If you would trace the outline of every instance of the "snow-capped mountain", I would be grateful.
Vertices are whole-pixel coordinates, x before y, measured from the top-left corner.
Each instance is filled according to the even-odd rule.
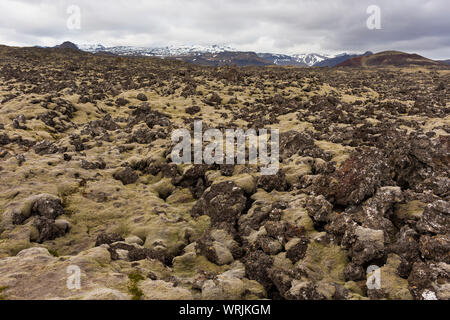
[[[210,65],[220,64],[215,57],[218,55],[235,54],[228,64],[246,65],[246,61],[252,61],[247,63],[249,65],[271,65],[288,66],[311,67],[332,67],[358,55],[352,55],[345,53],[335,56],[314,53],[308,54],[293,54],[289,55],[285,54],[263,53],[241,52],[230,46],[219,45],[203,46],[198,45],[186,46],[145,47],[131,46],[122,46],[106,47],[100,44],[89,44],[85,45],[77,45],[80,50],[92,53],[110,53],[121,56],[144,56],[166,58],[172,57],[194,63]],[[373,53],[367,52],[363,55],[369,55]],[[244,55],[246,57],[241,59]]]
[[[258,53],[259,57],[268,61],[272,63],[273,64],[281,66],[307,66],[305,63],[297,61],[294,57],[288,55],[282,54],[262,53]]]
[[[271,62],[276,65],[284,66],[286,65],[307,66],[311,67],[320,62],[333,58],[333,56],[317,54],[314,53],[310,54],[295,54],[291,55],[279,54],[263,53],[259,53],[258,56]]]
[[[164,56],[178,56],[198,54],[206,54],[204,53],[216,54],[226,52],[234,52],[238,51],[230,46],[221,46],[217,45],[205,46],[193,45],[195,46],[178,46],[180,47],[172,46],[156,48],[155,47],[154,51],[157,55]]]
[[[177,46],[155,47],[147,47],[125,46],[106,47],[102,45],[98,44],[96,45],[80,45],[78,46],[80,50],[93,53],[104,52],[108,52],[119,55],[128,56],[156,56],[160,57],[181,56],[199,55],[208,53],[212,54],[216,54],[224,52],[236,52],[236,50],[229,46],[218,46],[220,45],[202,46],[197,45],[191,46]]]
[[[94,52],[103,51],[106,49],[103,45],[99,44],[85,44],[83,45],[77,45],[80,50],[90,52]]]
[[[318,63],[323,61],[334,57],[335,56],[316,54],[317,53],[314,53],[310,54],[293,54],[292,56],[297,62],[302,63],[311,67],[312,66],[316,65]]]

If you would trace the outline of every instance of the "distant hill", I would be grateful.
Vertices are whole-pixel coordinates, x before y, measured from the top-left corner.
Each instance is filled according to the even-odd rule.
[[[67,41],[65,42],[60,45],[55,46],[55,48],[60,49],[64,49],[79,50],[78,46],[71,42]]]
[[[439,61],[439,62],[449,65],[450,65],[450,59],[446,60]]]
[[[369,51],[368,51],[361,55],[355,55],[357,54],[350,55],[345,53],[337,56],[333,58],[327,59],[318,63],[314,64],[314,67],[334,67],[344,62],[353,58],[355,58],[372,55],[373,53]]]
[[[386,51],[368,56],[355,57],[344,62],[336,66],[339,67],[374,67],[393,66],[397,67],[418,66],[441,66],[444,64],[421,56],[417,54],[410,54],[402,52],[396,51]]]

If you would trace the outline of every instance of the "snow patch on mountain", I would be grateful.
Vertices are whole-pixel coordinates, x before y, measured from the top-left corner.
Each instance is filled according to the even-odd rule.
[[[103,51],[106,49],[103,45],[99,44],[85,44],[83,45],[78,45],[78,48],[83,51],[92,52]]]
[[[104,52],[108,52],[119,55],[128,56],[157,56],[161,57],[180,56],[184,56],[199,55],[208,53],[212,54],[216,54],[224,52],[236,52],[237,50],[229,46],[221,46],[217,45],[205,46],[196,45],[190,46],[177,46],[155,47],[120,46],[108,47],[99,44],[93,45],[79,45],[80,50],[81,50],[93,53]]]
[[[180,58],[191,57],[199,57],[209,54],[216,58],[216,55],[228,52],[240,52],[233,47],[224,45],[217,45],[203,46],[199,45],[183,46],[159,46],[151,47],[129,46],[122,46],[106,47],[100,44],[87,44],[78,46],[80,50],[93,53],[106,52],[121,56],[144,56],[165,58],[166,57],[176,57]],[[288,54],[256,53],[259,57],[267,61],[271,64],[282,66],[300,66],[304,67],[321,66],[332,66],[347,59],[352,57],[345,53],[338,55],[332,55],[312,53],[308,54]],[[335,59],[338,62],[334,63]]]
[[[311,67],[318,63],[329,59],[334,57],[334,56],[319,54],[311,53],[313,54],[294,54],[290,55],[282,54],[258,53],[258,56],[271,62],[277,65],[288,65],[307,66]]]
[[[307,65],[311,67],[318,63],[323,61],[335,57],[333,56],[313,53],[311,54],[296,54],[292,55],[292,56],[297,62],[306,64]]]

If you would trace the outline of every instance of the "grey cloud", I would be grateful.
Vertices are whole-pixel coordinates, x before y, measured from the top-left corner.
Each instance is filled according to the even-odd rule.
[[[450,7],[447,0],[296,0],[251,0],[245,1],[239,0],[119,0],[113,1],[99,0],[95,1],[85,0],[1,0],[0,5],[0,43],[19,45],[53,45],[66,40],[82,43],[103,43],[107,45],[139,45],[144,46],[194,44],[230,44],[241,50],[268,51],[281,53],[308,52],[316,51],[334,53],[346,51],[359,52],[367,50],[378,51],[395,49],[418,53],[433,58],[450,58]],[[367,7],[373,4],[380,6],[382,15],[382,30],[370,30],[366,29]],[[82,30],[66,29],[67,7],[72,4],[80,7],[82,11]]]

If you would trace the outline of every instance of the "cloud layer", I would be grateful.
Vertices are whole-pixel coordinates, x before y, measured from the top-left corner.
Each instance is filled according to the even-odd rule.
[[[294,53],[320,52],[327,53],[396,50],[418,53],[434,59],[450,59],[450,6],[447,0],[270,0],[118,0],[113,1],[101,0],[0,0],[0,43],[11,45],[43,45],[52,46],[67,40],[77,43],[101,43],[108,46],[119,45],[154,46],[197,44],[201,45],[220,44],[232,45],[238,49],[263,52]],[[369,16],[366,11],[369,5],[378,5],[381,9],[382,30],[369,30],[365,24]],[[72,5],[78,6],[81,11],[81,30],[72,30],[67,27],[68,14],[66,9]]]

